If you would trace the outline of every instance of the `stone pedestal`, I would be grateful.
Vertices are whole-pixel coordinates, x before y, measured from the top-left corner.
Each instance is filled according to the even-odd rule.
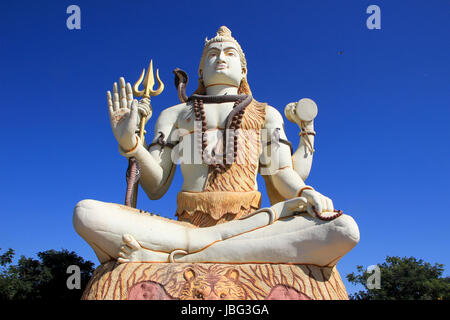
[[[113,262],[109,262],[98,267],[87,286],[82,298],[86,300],[166,300],[213,299],[258,300],[272,299],[283,300],[306,300],[310,299],[323,300],[335,299],[340,300],[348,300],[348,295],[336,267],[331,268],[308,265],[273,264],[230,264],[152,263],[135,263],[117,264]]]

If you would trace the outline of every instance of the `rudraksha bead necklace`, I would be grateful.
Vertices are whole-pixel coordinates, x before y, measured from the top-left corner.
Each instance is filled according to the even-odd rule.
[[[224,172],[232,163],[237,158],[238,142],[238,135],[236,134],[236,130],[240,129],[245,109],[250,103],[253,98],[249,95],[232,95],[214,96],[194,95],[189,98],[189,100],[193,101],[193,109],[196,122],[201,124],[201,135],[197,135],[199,151],[202,156],[202,160],[209,165],[215,174]],[[225,152],[221,154],[214,154],[214,150],[211,154],[203,151],[208,147],[206,114],[204,108],[204,103],[215,103],[234,102],[233,109],[228,116],[226,122],[223,143],[223,149]],[[227,143],[228,139],[233,139],[233,143]]]

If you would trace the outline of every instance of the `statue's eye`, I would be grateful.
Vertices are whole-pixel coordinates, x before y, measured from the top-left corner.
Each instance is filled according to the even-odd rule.
[[[229,51],[225,53],[227,54],[225,55],[230,56],[234,56],[235,55],[233,51]]]
[[[196,295],[196,298],[201,299],[203,299],[203,294],[200,292],[199,291]]]
[[[223,292],[220,296],[220,298],[225,298],[228,296],[224,293]]]

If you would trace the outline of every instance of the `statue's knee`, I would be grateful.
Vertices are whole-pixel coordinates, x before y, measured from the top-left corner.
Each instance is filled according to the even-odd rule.
[[[337,234],[341,241],[342,241],[349,245],[354,246],[359,242],[360,236],[359,229],[355,221],[351,216],[347,215],[342,215],[333,221]]]
[[[101,213],[101,202],[93,200],[87,199],[89,200],[83,200],[77,203],[74,210],[73,220],[73,224],[76,231],[81,235],[87,235],[87,233],[91,232],[100,221],[99,213]]]

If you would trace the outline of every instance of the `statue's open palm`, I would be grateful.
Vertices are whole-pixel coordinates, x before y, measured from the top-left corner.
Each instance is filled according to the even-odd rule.
[[[110,91],[107,91],[107,99],[112,131],[119,144],[123,149],[128,150],[133,149],[137,142],[136,134],[139,129],[140,119],[142,115],[146,116],[148,121],[151,115],[150,101],[144,98],[139,102],[135,99],[133,99],[133,93],[130,83],[126,83],[122,76],[119,81],[120,89],[115,81],[112,96]]]

